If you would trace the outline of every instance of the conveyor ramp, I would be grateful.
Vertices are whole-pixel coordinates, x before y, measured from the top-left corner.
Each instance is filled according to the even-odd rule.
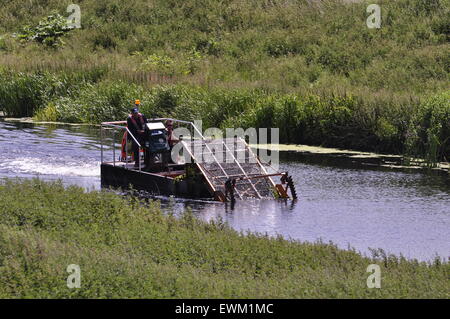
[[[182,141],[184,148],[205,177],[212,192],[226,194],[225,185],[226,181],[235,180],[234,192],[236,196],[241,199],[250,198],[274,198],[274,191],[276,186],[266,169],[253,152],[246,142],[241,138],[226,138],[224,139],[208,139],[188,140]]]

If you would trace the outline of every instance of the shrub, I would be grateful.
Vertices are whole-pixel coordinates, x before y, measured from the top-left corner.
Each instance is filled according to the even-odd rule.
[[[60,117],[58,113],[58,111],[54,103],[49,103],[46,107],[38,109],[34,116],[34,119],[38,121],[48,121],[57,122]],[[76,121],[71,121],[74,122]]]
[[[68,26],[66,18],[56,13],[54,13],[41,20],[36,27],[25,26],[22,30],[18,35],[19,39],[26,41],[36,41],[48,47],[59,47],[64,45],[62,38],[64,34],[72,30],[72,28]]]
[[[135,99],[139,98],[143,93],[143,89],[135,85],[131,85],[121,81],[113,82],[102,82],[97,85],[87,84],[82,88],[77,96],[71,99],[66,98],[62,98],[55,101],[58,114],[59,120],[69,122],[78,122],[99,123],[105,121],[125,119],[130,109],[133,105]]]
[[[35,110],[47,103],[51,95],[51,92],[55,90],[55,87],[59,85],[55,78],[47,74],[39,73],[29,75],[22,73],[15,74],[8,72],[2,72],[0,76],[0,110],[9,116],[15,116],[20,117],[33,115]]]
[[[433,165],[440,160],[444,160],[448,161],[450,157],[450,91],[446,91],[429,98],[421,105],[411,124],[410,130],[410,134],[408,142],[410,153],[425,155],[428,162]]]
[[[55,74],[47,72],[23,73],[18,73],[10,71],[0,71],[0,110],[9,116],[21,117],[26,116],[32,116],[42,108],[46,107],[49,102],[58,98],[63,98],[76,96],[81,88],[86,84],[86,81],[91,81],[98,78],[93,68],[92,72],[81,73]]]

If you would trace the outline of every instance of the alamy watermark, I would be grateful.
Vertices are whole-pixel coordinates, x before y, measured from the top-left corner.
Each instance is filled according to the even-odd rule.
[[[173,161],[178,162],[180,158],[183,158],[185,163],[192,163],[194,159],[198,163],[256,163],[259,161],[269,164],[276,170],[279,168],[279,128],[249,128],[245,130],[242,128],[226,128],[225,132],[218,128],[208,128],[202,134],[202,121],[197,119],[194,123],[195,128],[193,136],[188,128],[182,127],[174,129],[171,136],[176,140],[186,142],[184,143],[177,143],[172,147],[171,156]],[[246,145],[246,141],[251,146],[260,146],[257,150],[257,154],[254,154],[252,149]]]
[[[366,12],[370,14],[368,18],[367,17],[366,23],[367,27],[371,29],[376,28],[378,29],[381,28],[381,7],[377,4],[371,4],[367,7]]]
[[[372,273],[368,276],[366,283],[368,288],[381,288],[381,269],[379,265],[375,264],[371,264],[367,267],[366,272]]]
[[[81,28],[81,9],[79,5],[75,4],[71,4],[67,6],[66,12],[71,14],[70,15],[67,19],[67,23],[68,27],[73,28]]]
[[[81,270],[79,265],[75,264],[70,264],[69,266],[68,264],[66,271],[70,274],[67,278],[67,287],[71,289],[76,288],[80,288],[81,286]]]

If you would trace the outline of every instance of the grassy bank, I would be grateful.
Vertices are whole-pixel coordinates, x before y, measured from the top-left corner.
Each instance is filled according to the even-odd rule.
[[[37,0],[28,2],[4,1],[0,15],[0,110],[11,116],[35,116],[39,119],[76,122],[93,122],[122,119],[134,98],[141,98],[146,115],[170,115],[186,119],[203,119],[206,127],[280,127],[281,143],[300,143],[424,157],[431,162],[438,160],[448,161],[450,154],[450,108],[449,95],[450,61],[449,0],[415,0],[379,1],[382,11],[382,28],[369,30],[366,25],[368,2],[346,3],[337,0],[321,1],[291,0],[258,1],[254,0],[239,1],[189,0],[183,2],[162,0],[145,1],[93,0],[80,1],[82,29],[62,30],[59,23],[51,22],[57,14],[67,16],[66,7],[73,1]],[[43,24],[49,27],[43,33]]]
[[[436,261],[430,264],[379,254],[376,260],[363,257],[353,251],[343,251],[330,244],[318,243],[300,243],[257,235],[236,233],[221,222],[203,223],[188,213],[178,219],[162,214],[157,204],[152,202],[146,209],[135,198],[125,198],[106,192],[85,193],[80,187],[65,188],[59,183],[47,183],[37,180],[23,181],[3,181],[0,188],[0,298],[36,297],[65,298],[69,297],[104,298],[177,298],[304,298],[333,298],[337,297],[352,298],[449,298],[449,264]],[[374,262],[381,266],[382,289],[368,289],[366,267]],[[69,264],[78,264],[81,269],[81,289],[69,289],[66,285],[67,274],[66,269]]]
[[[84,71],[100,67],[104,68],[111,79],[121,78],[151,85],[163,81],[167,81],[214,86],[262,88],[290,92],[306,87],[320,90],[331,86],[354,90],[369,88],[373,91],[397,93],[402,92],[420,94],[448,88],[449,64],[449,42],[448,16],[450,5],[449,0],[386,0],[378,1],[382,9],[382,29],[369,29],[366,25],[368,2],[351,3],[339,0],[313,1],[300,0],[242,1],[189,0],[181,2],[174,0],[137,0],[124,2],[119,0],[79,0],[82,28],[65,33],[62,38],[65,44],[55,47],[44,44],[56,41],[42,42],[41,32],[35,31],[36,40],[17,42],[12,34],[26,34],[53,11],[67,17],[66,9],[72,0],[36,0],[28,2],[3,0],[0,18],[0,65],[15,70],[75,70]]]

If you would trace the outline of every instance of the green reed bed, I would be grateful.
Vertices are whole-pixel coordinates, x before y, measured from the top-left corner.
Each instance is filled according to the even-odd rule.
[[[203,119],[203,128],[214,127],[224,128],[231,127],[279,128],[280,143],[292,143],[347,148],[358,150],[393,153],[424,157],[431,163],[448,160],[450,156],[450,90],[420,98],[407,95],[395,95],[383,94],[368,96],[361,90],[355,94],[337,90],[325,90],[318,92],[305,90],[297,93],[285,94],[258,89],[233,89],[184,85],[160,85],[149,88],[123,81],[102,80],[97,72],[80,74],[56,74],[45,72],[31,74],[2,72],[0,79],[0,110],[8,116],[34,116],[36,120],[84,123],[97,123],[104,121],[125,119],[135,97],[142,101],[141,111],[151,117],[172,117],[188,120]]]

